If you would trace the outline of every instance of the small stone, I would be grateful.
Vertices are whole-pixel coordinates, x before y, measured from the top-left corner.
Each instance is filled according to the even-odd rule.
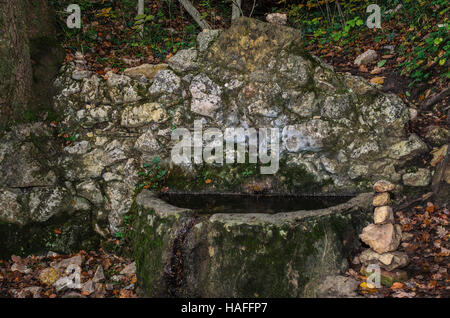
[[[24,274],[29,274],[32,270],[28,268],[27,267],[26,265],[19,263],[15,263],[11,266],[11,270],[12,272],[17,271]]]
[[[342,276],[341,274],[337,276],[327,276],[323,281],[317,288],[317,296],[320,297],[330,298],[343,297],[357,297],[356,291],[359,285],[358,281],[351,277]]]
[[[364,64],[368,64],[376,60],[378,56],[376,52],[376,51],[370,49],[360,55],[355,59],[354,64],[359,65],[357,66]]]
[[[69,292],[62,296],[62,298],[85,298],[87,297],[83,295],[78,292],[72,291],[70,292]]]
[[[376,207],[374,211],[374,222],[375,224],[379,224],[394,223],[394,216],[392,208],[388,206],[379,206],[381,207]]]
[[[395,186],[395,185],[388,181],[384,180],[378,180],[373,186],[374,191],[379,193],[384,192],[389,192],[394,190]]]
[[[125,108],[122,114],[121,123],[122,127],[132,128],[136,128],[153,123],[161,123],[166,121],[169,117],[166,111],[162,105],[158,103],[147,103],[137,106],[130,106]]]
[[[373,200],[373,205],[374,207],[378,207],[386,205],[389,205],[390,201],[390,197],[389,193],[385,192],[376,195]]]
[[[193,79],[189,88],[192,96],[191,111],[197,114],[209,117],[214,117],[217,111],[221,109],[222,105],[221,94],[222,92],[220,87],[215,83],[207,76],[203,74],[199,74]]]
[[[380,254],[386,253],[391,251],[395,251],[398,247],[400,243],[401,237],[401,229],[399,225],[394,225],[390,223],[379,225],[371,224],[364,228],[362,232],[359,236],[363,242],[370,246],[373,250]]]
[[[48,268],[44,269],[43,269],[40,274],[39,277],[40,282],[45,285],[50,286],[54,284],[60,277],[60,273],[58,271],[51,267]]]
[[[70,277],[66,276],[58,279],[53,285],[55,288],[56,292],[60,292],[64,291],[68,289],[81,289],[81,286],[77,286],[77,284],[75,284],[73,279]]]
[[[93,278],[93,282],[96,283],[97,283],[105,279],[103,268],[100,264],[97,268]]]
[[[419,187],[423,187],[428,186],[431,180],[431,174],[429,170],[425,168],[420,168],[415,172],[407,173],[402,176],[403,184],[407,186]]]
[[[95,290],[94,280],[89,280],[83,284],[81,289],[83,293],[87,294],[88,295],[92,294]]]
[[[94,297],[97,298],[104,298],[106,293],[105,284],[99,283],[95,283],[95,288]]]
[[[193,48],[182,50],[179,51],[172,57],[168,60],[168,63],[171,68],[177,72],[183,72],[195,70],[198,66],[198,63],[196,62],[198,53],[196,52],[198,51]]]
[[[30,296],[33,298],[41,298],[41,296],[40,294],[43,288],[38,286],[33,286],[25,288],[24,288],[20,290],[13,289],[11,290],[14,298],[29,298]]]
[[[133,263],[126,265],[122,271],[121,270],[120,274],[125,275],[132,275],[136,273],[136,264],[134,261]]]
[[[138,80],[143,76],[147,78],[153,78],[159,71],[167,69],[168,65],[166,64],[159,64],[155,65],[151,64],[143,64],[141,65],[136,67],[130,68],[125,69],[123,73],[125,75],[133,79]]]
[[[412,121],[416,119],[418,114],[418,113],[417,109],[413,108],[410,107],[409,110],[410,120]]]
[[[365,249],[360,255],[360,259],[362,264],[366,266],[370,264],[377,264],[381,267],[387,270],[391,271],[400,268],[405,267],[409,263],[409,259],[407,254],[403,252],[397,251],[380,254],[370,249]]]
[[[197,43],[199,51],[202,52],[208,49],[209,45],[219,36],[220,32],[220,30],[208,30],[206,29],[204,30],[198,34],[197,39]]]
[[[52,262],[51,266],[57,270],[61,272],[62,272],[68,267],[71,265],[81,266],[83,260],[81,255],[77,255],[73,257],[68,259],[65,259],[59,262]]]
[[[38,286],[32,286],[24,289],[23,291],[25,294],[30,293],[31,293],[33,298],[41,298],[41,295],[40,295],[43,289],[42,287]]]
[[[430,144],[435,147],[439,147],[445,144],[449,141],[450,135],[450,134],[449,130],[443,127],[437,126],[433,126],[429,127],[425,135],[425,140]]]
[[[57,253],[52,251],[49,251],[46,255],[47,258],[56,257],[60,254]]]

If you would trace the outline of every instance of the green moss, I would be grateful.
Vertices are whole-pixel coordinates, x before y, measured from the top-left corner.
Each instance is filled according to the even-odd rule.
[[[99,242],[99,238],[92,229],[91,223],[92,223],[90,212],[77,212],[77,215],[72,215],[64,214],[60,216],[52,218],[46,222],[41,224],[34,223],[24,226],[4,223],[0,225],[0,235],[2,239],[0,243],[0,258],[8,258],[11,254],[22,255],[26,255],[34,253],[43,253],[49,250],[60,253],[70,253],[82,249],[87,250],[96,248]]]

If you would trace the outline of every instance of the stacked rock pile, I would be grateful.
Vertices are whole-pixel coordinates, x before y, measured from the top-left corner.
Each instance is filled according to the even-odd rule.
[[[374,223],[365,227],[360,235],[361,240],[371,247],[363,251],[359,257],[359,259],[362,264],[361,273],[367,274],[366,269],[369,264],[376,264],[380,266],[381,276],[381,282],[383,285],[390,286],[395,282],[405,281],[407,278],[406,272],[398,269],[405,267],[409,261],[407,254],[397,250],[400,244],[402,237],[401,225],[395,224],[393,210],[390,205],[391,199],[390,192],[394,190],[394,184],[384,180],[380,180],[375,183],[373,188],[376,193],[373,200],[374,212]]]
[[[85,59],[85,56],[80,52],[76,52],[74,61],[75,65],[75,69],[71,77],[75,80],[81,80],[85,78],[88,78],[91,74],[91,73],[88,69],[87,63]]]

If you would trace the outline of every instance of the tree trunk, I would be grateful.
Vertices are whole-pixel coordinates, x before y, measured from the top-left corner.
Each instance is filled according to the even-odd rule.
[[[231,0],[233,1],[232,10],[232,22],[239,18],[241,15],[241,8],[242,0]]]
[[[17,121],[21,122],[35,117],[36,112],[51,105],[50,94],[50,87],[63,56],[63,52],[56,42],[55,15],[47,0],[0,0],[0,129]]]
[[[31,58],[29,42],[26,23],[26,18],[25,1],[7,0],[0,0],[0,105],[0,127],[5,125],[9,119],[16,118],[26,110],[30,99],[32,84],[32,77]]]

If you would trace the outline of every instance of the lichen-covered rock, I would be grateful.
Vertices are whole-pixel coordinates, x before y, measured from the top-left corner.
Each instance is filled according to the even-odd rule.
[[[428,151],[428,148],[424,142],[415,134],[411,134],[408,139],[409,140],[404,140],[397,143],[393,145],[388,149],[389,157],[393,159],[399,159],[408,160],[414,158],[415,155]]]
[[[103,202],[103,196],[101,191],[97,184],[92,181],[86,181],[77,185],[76,188],[78,196],[82,197],[86,199],[90,202],[95,205],[101,205]]]
[[[436,126],[433,126],[429,127],[425,136],[425,138],[429,144],[430,144],[435,147],[439,147],[447,143],[450,138],[450,131],[447,129],[443,127]]]
[[[51,186],[56,183],[56,176],[54,171],[49,166],[44,154],[38,149],[34,143],[30,141],[21,144],[14,148],[12,148],[3,156],[0,168],[0,184],[10,187],[15,188],[40,187]]]
[[[414,172],[406,173],[402,176],[403,184],[407,186],[422,187],[428,186],[431,180],[431,174],[429,169],[424,168],[420,168]]]
[[[196,70],[198,66],[198,63],[196,62],[197,58],[197,51],[194,47],[189,49],[181,50],[179,51],[172,57],[168,60],[168,64],[171,68],[177,72],[183,72]]]
[[[141,127],[148,124],[153,123],[161,123],[167,120],[168,116],[165,110],[160,104],[156,103],[149,103],[138,106],[133,107],[131,106],[125,109],[122,114],[121,125],[125,127],[132,128]]]
[[[201,115],[210,117],[214,117],[215,113],[222,107],[221,92],[221,88],[216,84],[207,76],[203,74],[200,74],[194,77],[190,85],[190,90],[192,97],[191,111]]]
[[[63,212],[67,212],[71,210],[71,196],[67,189],[60,187],[56,187],[54,188],[34,188],[30,195],[28,204],[30,216],[31,221],[40,223],[44,222],[48,220],[53,216],[62,214]]]
[[[173,71],[169,70],[161,70],[156,74],[152,85],[149,90],[149,93],[152,95],[171,94],[175,94],[180,92],[181,86],[181,80]]]
[[[197,43],[199,51],[202,52],[206,50],[208,48],[212,41],[213,41],[219,36],[220,32],[220,30],[208,30],[206,29],[204,30],[198,34],[197,39]]]
[[[168,297],[168,289],[183,297],[312,297],[317,296],[317,286],[322,282],[323,276],[338,274],[347,267],[346,256],[356,242],[355,232],[367,222],[372,194],[363,194],[344,204],[328,209],[313,211],[304,211],[274,214],[218,214],[197,218],[192,211],[172,206],[159,199],[149,191],[144,191],[137,196],[133,240],[137,270],[138,281],[145,296]],[[181,256],[183,260],[182,265],[175,260]],[[181,271],[183,280],[176,279]]]
[[[20,190],[14,189],[0,189],[0,222],[4,222],[20,224],[24,224],[26,221],[26,215],[22,208],[22,204],[20,201],[21,195]]]

